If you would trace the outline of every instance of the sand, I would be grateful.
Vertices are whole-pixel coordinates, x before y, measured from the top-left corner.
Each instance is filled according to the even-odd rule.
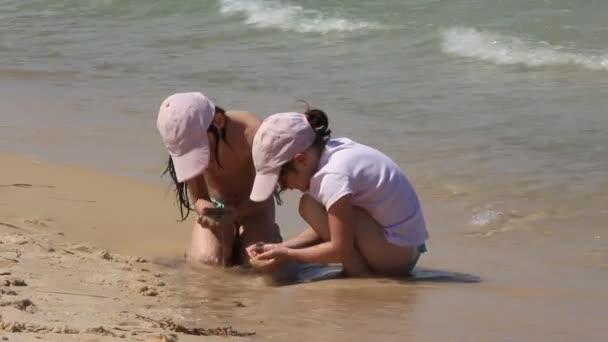
[[[127,253],[134,249],[138,254],[146,256],[174,255],[183,251],[190,236],[190,225],[177,222],[178,214],[174,204],[173,194],[169,187],[112,175],[94,170],[71,165],[63,165],[47,163],[9,154],[0,154],[2,165],[0,180],[0,219],[20,225],[27,224],[45,231],[63,232],[71,241],[93,242],[96,246]],[[145,239],[146,243],[136,243]]]
[[[179,285],[169,279],[176,278],[176,270],[153,264],[141,257],[134,257],[115,254],[88,244],[69,243],[62,234],[38,232],[36,223],[24,223],[18,226],[3,221],[0,230],[0,304],[2,314],[0,320],[0,335],[11,341],[41,339],[47,341],[108,341],[117,340],[150,341],[164,341],[177,340],[179,334],[169,329],[162,329],[151,320],[179,319],[178,299]],[[187,335],[179,340],[187,341]]]
[[[189,236],[188,225],[176,223],[170,196],[163,187],[128,181],[94,172],[75,172],[73,167],[46,164],[15,156],[2,154],[1,158],[3,167],[0,188],[0,340],[17,341],[43,340],[48,341],[188,341],[205,334],[211,335],[238,334],[242,332],[214,326],[190,326],[181,323],[182,287],[180,283],[184,276],[184,268],[163,266],[149,259],[160,260],[163,255],[172,256],[176,263]],[[115,250],[134,251],[133,255],[118,254]],[[147,232],[155,237],[144,243]]]

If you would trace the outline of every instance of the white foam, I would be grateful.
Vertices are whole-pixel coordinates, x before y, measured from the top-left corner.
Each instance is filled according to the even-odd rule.
[[[255,26],[261,28],[275,28],[287,31],[322,33],[335,32],[346,32],[372,30],[382,28],[382,26],[377,24],[363,21],[357,21],[339,17],[332,17],[318,11],[304,8],[275,0],[220,0],[221,13],[229,15],[238,14],[244,15],[246,24]]]
[[[477,226],[486,226],[501,223],[504,219],[504,213],[496,211],[491,210],[487,210],[474,214],[470,220],[470,224]]]
[[[515,37],[508,36],[486,31],[481,31],[470,28],[454,27],[442,31],[441,36],[442,40],[441,45],[442,51],[447,54],[477,59],[502,65],[525,65],[531,67],[570,65],[582,67],[594,70],[608,70],[608,54],[583,54],[565,51],[562,47],[550,45],[546,43],[537,43],[528,41]]]

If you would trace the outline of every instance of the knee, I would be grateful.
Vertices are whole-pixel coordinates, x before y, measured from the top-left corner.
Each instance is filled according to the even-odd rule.
[[[225,266],[223,261],[224,261],[221,255],[208,253],[193,253],[191,250],[190,253],[185,253],[185,257],[187,262],[194,265],[203,264],[215,266]]]
[[[234,229],[222,229],[225,227],[220,227],[219,231],[214,231],[195,225],[193,229],[189,248],[186,254],[186,259],[189,263],[228,266],[232,263],[232,254],[235,237]]]

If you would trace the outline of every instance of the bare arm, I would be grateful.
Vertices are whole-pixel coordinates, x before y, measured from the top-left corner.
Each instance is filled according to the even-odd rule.
[[[187,181],[188,189],[196,212],[199,217],[203,215],[203,209],[209,207],[213,208],[215,206],[210,202],[210,198],[204,177],[200,175],[196,177]]]
[[[251,172],[252,176],[254,173],[253,162],[251,152],[255,135],[261,123],[261,121],[256,114],[244,111],[228,111],[243,127],[242,135],[245,137],[244,143],[232,147],[238,148],[242,151],[246,151],[247,155],[242,159],[239,167],[241,168],[242,172]],[[268,210],[269,203],[263,202],[254,202],[249,199],[249,192],[247,192],[240,200],[235,203],[231,203],[231,205],[236,212],[243,216],[247,216],[255,213],[261,210]]]
[[[311,228],[309,227],[301,233],[294,237],[283,243],[284,246],[288,248],[295,249],[308,247],[320,243],[320,238],[316,232]]]

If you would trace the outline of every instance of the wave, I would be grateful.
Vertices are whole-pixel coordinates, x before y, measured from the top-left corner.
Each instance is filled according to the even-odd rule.
[[[487,210],[475,214],[472,216],[469,223],[475,226],[486,226],[494,224],[501,223],[505,220],[505,215],[503,212],[491,210]]]
[[[259,28],[275,28],[287,31],[294,31],[302,33],[318,33],[341,32],[365,31],[383,28],[378,24],[369,22],[352,20],[344,18],[330,16],[321,12],[274,0],[220,0],[220,10],[222,14],[231,15],[237,14],[244,15],[246,24],[255,26]]]
[[[533,67],[573,65],[593,70],[608,70],[608,54],[592,54],[588,55],[565,51],[560,46],[552,46],[546,43],[535,43],[518,38],[485,31],[480,31],[472,28],[452,27],[441,32],[441,48],[444,53],[462,57],[472,58],[503,65],[522,65]]]

